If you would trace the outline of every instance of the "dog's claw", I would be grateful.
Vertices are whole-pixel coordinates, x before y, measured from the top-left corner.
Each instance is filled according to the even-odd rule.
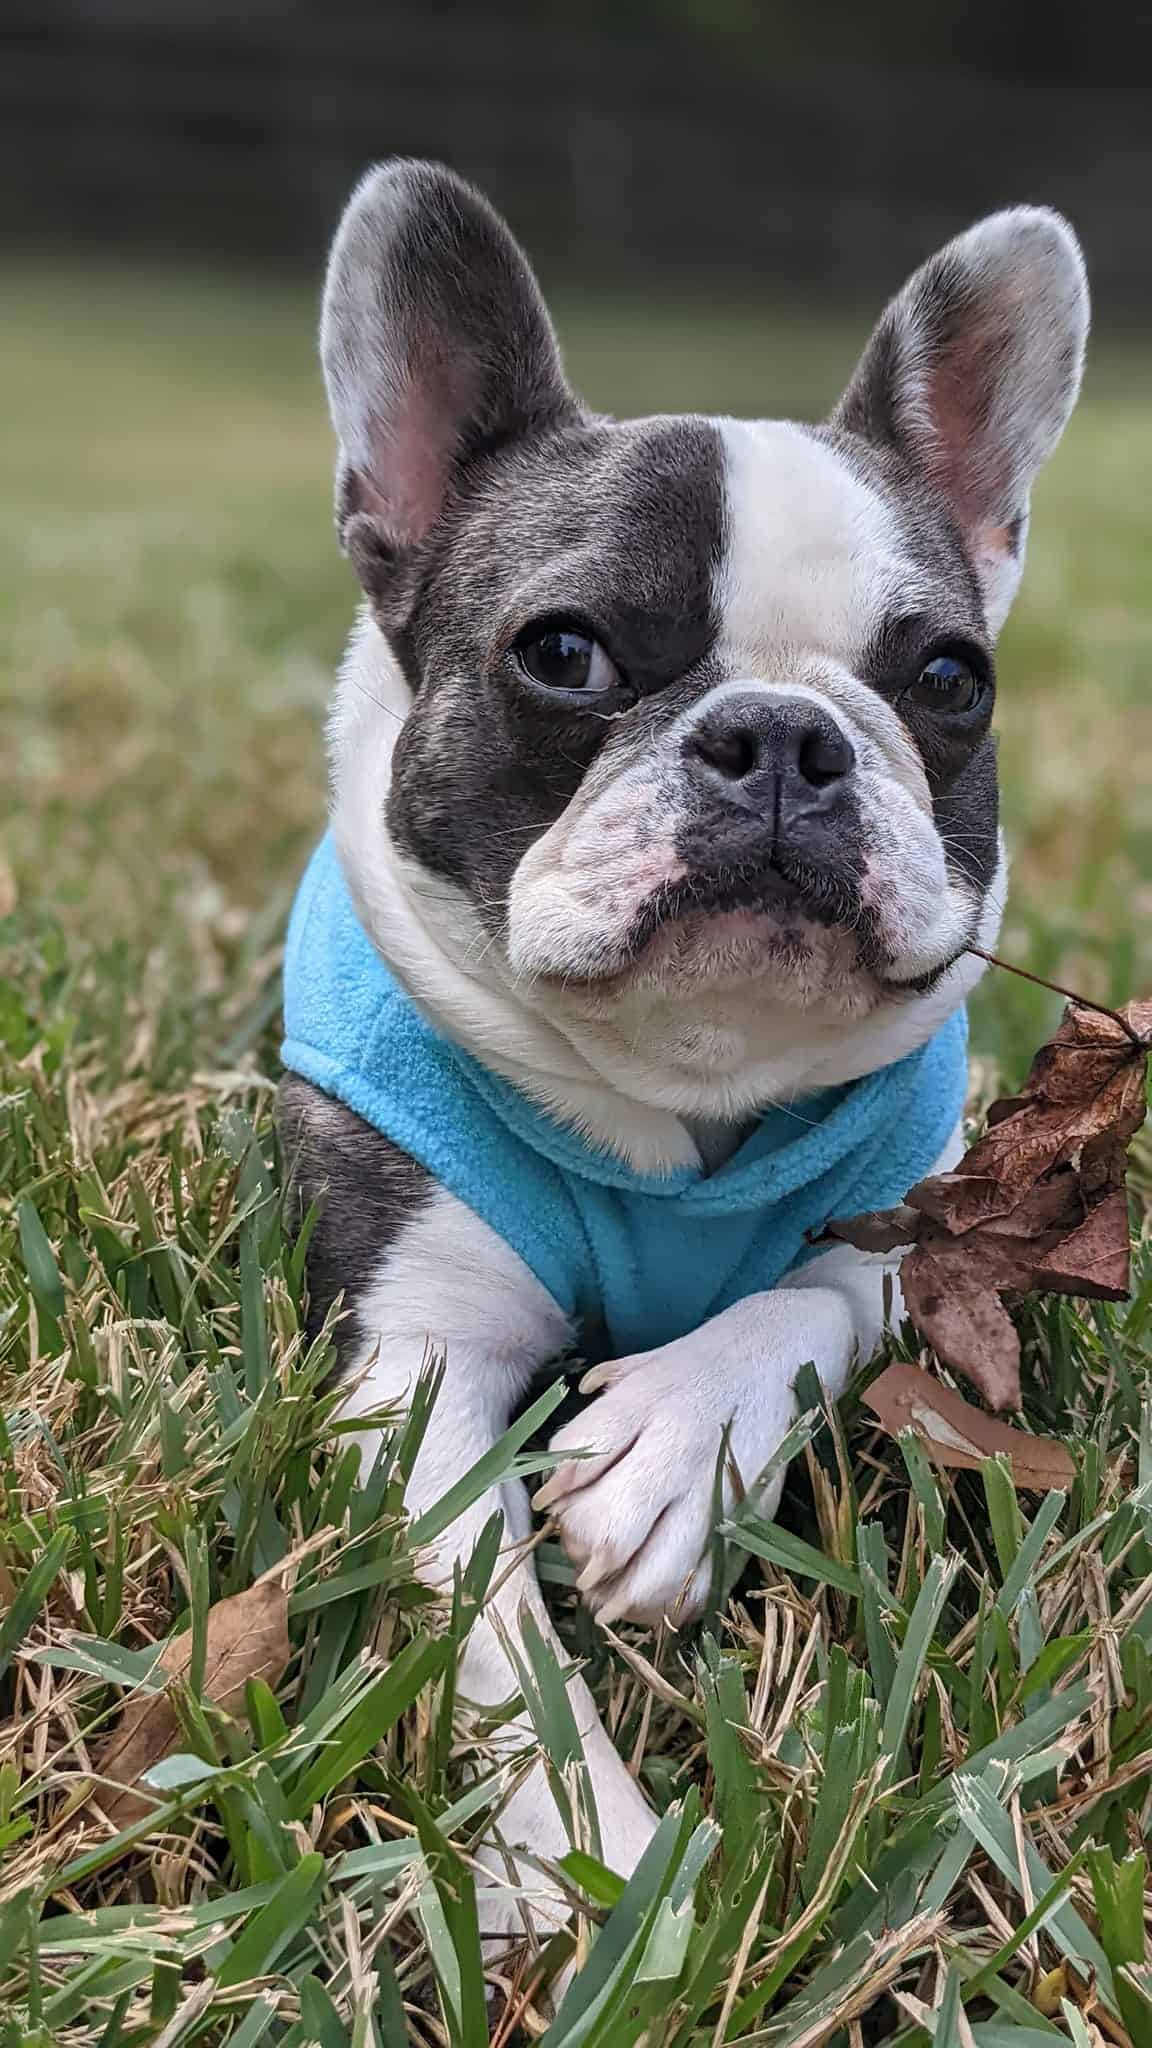
[[[611,1383],[613,1375],[612,1367],[608,1362],[589,1369],[578,1382],[578,1390],[581,1394],[590,1395],[603,1389]]]
[[[550,1510],[569,1497],[581,1493],[601,1479],[635,1448],[639,1432],[635,1432],[617,1449],[584,1457],[571,1457],[561,1464],[532,1498],[532,1507],[539,1512]],[[584,1447],[574,1443],[564,1448],[579,1449]],[[560,1441],[558,1436],[551,1448],[556,1449]]]

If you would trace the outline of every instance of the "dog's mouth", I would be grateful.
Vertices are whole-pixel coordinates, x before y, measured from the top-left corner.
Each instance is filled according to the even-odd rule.
[[[827,926],[855,924],[863,911],[859,894],[842,877],[783,855],[774,855],[770,862],[757,864],[755,868],[731,867],[686,876],[659,889],[641,909],[625,942],[628,955],[637,959],[664,928],[703,916],[737,912],[750,913],[773,928],[799,929],[802,924]]]
[[[710,969],[751,974],[775,964],[783,967],[810,954],[822,932],[850,934],[857,968],[879,971],[882,955],[874,918],[857,889],[842,876],[784,856],[746,868],[729,867],[687,875],[656,890],[638,912],[625,936],[581,974],[566,973],[562,978],[566,987],[594,987],[602,994],[645,973],[694,965],[701,978],[710,979]]]

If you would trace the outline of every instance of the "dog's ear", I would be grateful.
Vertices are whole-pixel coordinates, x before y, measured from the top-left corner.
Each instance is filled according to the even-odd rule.
[[[886,310],[834,417],[834,423],[879,445],[894,447],[914,471],[941,489],[962,535],[982,589],[990,628],[998,632],[1019,582],[1032,480],[1059,440],[1078,393],[1088,327],[1088,292],[1080,247],[1069,225],[1052,210],[1020,207],[990,216],[947,245],[917,272]]]
[[[459,468],[479,451],[547,425],[572,407],[548,315],[526,258],[503,221],[478,192],[442,166],[398,159],[369,171],[348,204],[333,245],[324,294],[320,347],[332,416],[340,445],[336,511],[340,535],[369,595],[387,612],[398,608],[419,545],[434,528]]]

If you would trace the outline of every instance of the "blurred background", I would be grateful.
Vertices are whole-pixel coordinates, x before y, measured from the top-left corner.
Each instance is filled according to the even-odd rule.
[[[347,191],[368,162],[391,152],[437,155],[482,183],[529,246],[551,298],[575,383],[604,409],[821,414],[833,403],[884,299],[937,243],[996,205],[1032,199],[1064,208],[1083,236],[1096,296],[1097,336],[1083,406],[1038,494],[1026,588],[1003,644],[1000,724],[1017,881],[1003,950],[1106,1001],[1152,983],[1152,760],[1148,676],[1152,654],[1152,15],[1105,0],[1088,9],[836,0],[591,0],[562,6],[433,0],[6,0],[0,31],[0,412],[0,756],[10,768],[0,826],[0,916],[35,963],[20,983],[39,1002],[52,958],[118,994],[106,1027],[146,1005],[148,1036],[185,1063],[235,1061],[269,1040],[279,924],[296,869],[323,816],[322,705],[356,595],[328,525],[330,443],[314,356],[315,300],[326,246]],[[1039,993],[1002,979],[980,1001],[977,1042],[987,1061],[1015,1073],[1052,1011]],[[138,1020],[119,1034],[128,1061],[139,1053]]]
[[[888,0],[863,8],[854,0],[592,0],[561,6],[517,0],[244,0],[7,0],[0,139],[4,220],[16,235],[247,257],[312,272],[350,182],[373,156],[396,152],[442,156],[482,183],[513,216],[547,272],[603,283],[667,281],[694,296],[710,288],[875,291],[959,221],[1011,198],[1042,197],[1074,214],[1093,249],[1093,270],[1105,307],[1147,304],[1152,32],[1148,10],[1114,0],[1075,9],[1022,0],[973,7],[964,0]]]

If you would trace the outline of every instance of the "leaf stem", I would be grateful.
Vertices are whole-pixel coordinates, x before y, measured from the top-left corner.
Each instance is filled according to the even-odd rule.
[[[1144,1051],[1148,1049],[1145,1041],[1119,1011],[1084,996],[1071,989],[1016,965],[974,944],[969,944],[965,950],[990,964],[1063,996],[1076,1005],[1106,1015],[1117,1024],[1132,1043]]]

